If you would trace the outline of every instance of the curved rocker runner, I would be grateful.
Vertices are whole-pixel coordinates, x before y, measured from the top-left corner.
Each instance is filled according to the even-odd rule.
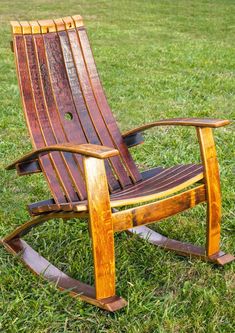
[[[223,265],[234,260],[233,256],[220,251],[220,235],[221,201],[219,173],[212,129],[230,124],[228,120],[210,119],[182,118],[156,121],[121,134],[106,99],[98,74],[81,16],[72,16],[53,20],[22,22],[11,22],[13,34],[13,49],[15,56],[18,78],[26,120],[33,146],[33,151],[9,165],[7,169],[16,169],[17,173],[22,176],[39,172],[43,173],[51,191],[53,198],[32,204],[28,206],[32,219],[19,227],[9,235],[2,239],[2,243],[8,251],[14,254],[21,254],[21,260],[35,273],[55,282],[59,289],[69,290],[70,294],[109,311],[115,311],[128,304],[123,298],[116,296],[115,281],[114,232],[123,231],[136,234],[153,244],[186,256],[196,256],[219,265]],[[93,251],[95,286],[93,287],[78,281],[63,273],[32,249],[22,238],[26,234],[33,228],[53,218],[80,218],[85,216],[89,218],[89,228]],[[200,147],[202,163],[198,165],[194,164],[174,166],[169,168],[158,167],[141,173],[134,162],[128,148],[144,142],[142,132],[156,126],[193,126],[196,130]],[[204,202],[207,204],[207,237],[205,249],[200,247],[167,238],[144,226],[184,211]],[[133,207],[120,211],[116,208],[128,205]]]

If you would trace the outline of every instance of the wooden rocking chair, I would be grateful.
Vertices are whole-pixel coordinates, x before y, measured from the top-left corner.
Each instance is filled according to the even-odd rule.
[[[71,296],[78,296],[87,302],[109,311],[116,311],[127,304],[123,298],[116,296],[115,287],[114,231],[127,231],[137,234],[151,243],[186,256],[195,256],[222,265],[235,260],[233,256],[220,251],[220,235],[221,201],[219,173],[213,137],[212,129],[230,124],[228,120],[185,118],[162,120],[151,123],[121,134],[106,99],[97,71],[81,16],[75,16],[52,20],[25,22],[11,22],[13,33],[13,47],[25,116],[34,150],[8,166],[7,170],[15,169],[20,176],[39,172],[43,173],[54,198],[31,204],[28,207],[32,219],[19,227],[1,241],[8,251],[14,254],[21,254],[22,261],[33,271],[56,283],[59,289],[69,289]],[[93,251],[95,288],[67,276],[32,249],[22,238],[34,227],[53,218],[71,219],[71,218],[89,217],[89,227]],[[159,167],[140,173],[127,148],[143,142],[142,132],[154,126],[195,126],[201,151],[202,164],[179,165],[168,168]],[[207,202],[207,239],[205,248],[200,247],[167,238],[144,226],[184,211],[203,202]],[[115,208],[135,204],[139,206],[119,211]]]

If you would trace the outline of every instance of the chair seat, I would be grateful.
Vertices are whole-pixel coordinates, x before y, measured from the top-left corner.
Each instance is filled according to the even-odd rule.
[[[165,168],[158,167],[142,173],[143,180],[124,189],[114,192],[111,196],[111,208],[122,206],[125,206],[162,198],[179,191],[189,186],[190,186],[203,179],[203,166],[200,164],[190,164],[186,165],[181,165]],[[47,204],[37,205],[34,204],[29,207],[30,214],[37,215],[50,212],[67,211],[83,212],[88,211],[87,201],[85,199],[84,201],[69,203],[58,204],[54,203]]]

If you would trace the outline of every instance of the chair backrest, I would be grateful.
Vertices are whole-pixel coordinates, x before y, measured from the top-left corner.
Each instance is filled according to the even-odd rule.
[[[11,22],[13,34],[13,46],[15,55],[18,77],[26,120],[34,148],[39,148],[53,144],[70,142],[75,144],[90,143],[104,145],[118,149],[121,155],[110,158],[105,162],[109,186],[111,192],[118,189],[126,187],[140,180],[141,176],[131,156],[119,130],[114,117],[107,102],[98,74],[81,16],[74,16],[55,20],[24,22]],[[82,160],[81,156],[65,153],[53,152],[46,156],[40,157],[39,161],[42,170],[45,175],[54,198],[57,203],[78,201],[86,198]]]

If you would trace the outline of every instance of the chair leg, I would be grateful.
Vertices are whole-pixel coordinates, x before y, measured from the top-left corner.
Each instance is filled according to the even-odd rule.
[[[204,168],[204,175],[206,188],[207,204],[207,231],[206,254],[207,258],[215,258],[219,256],[220,250],[220,232],[221,210],[221,194],[220,183],[219,168],[216,154],[215,141],[214,143],[213,133],[211,128],[197,128],[197,133],[200,146],[201,156],[203,162]],[[226,263],[235,260],[233,256],[229,254],[223,256],[219,261]]]
[[[206,189],[207,209],[207,235],[206,248],[201,247],[168,238],[156,232],[145,226],[136,227],[128,230],[130,233],[134,233],[155,245],[162,247],[167,250],[173,251],[185,256],[195,256],[222,266],[235,260],[234,256],[230,254],[226,254],[220,250],[220,231],[221,209],[221,198],[220,183],[218,163],[216,156],[216,152],[215,145],[211,128],[197,128],[198,139],[200,144],[201,155],[204,167],[204,176]]]
[[[86,183],[88,199],[90,231],[92,240],[94,267],[96,298],[99,299],[115,296],[115,265],[114,242],[114,235],[111,211],[108,187],[105,170],[104,161],[95,158],[87,157],[84,160],[84,166]],[[95,169],[97,173],[93,173]]]
[[[96,299],[101,299],[114,296],[115,294],[115,267],[114,244],[114,234],[112,229],[110,229],[108,224],[102,225],[100,219],[93,220],[91,217],[90,221],[91,229],[91,233],[93,253],[94,269],[95,285],[96,295]]]

